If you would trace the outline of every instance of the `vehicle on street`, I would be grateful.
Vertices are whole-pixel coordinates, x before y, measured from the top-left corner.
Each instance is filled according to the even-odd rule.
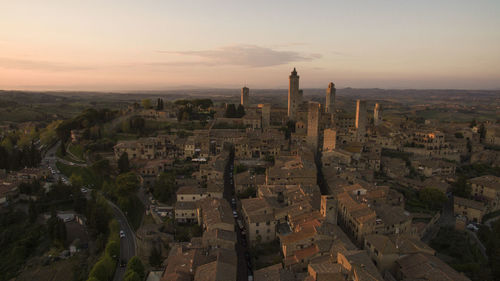
[[[120,238],[125,238],[125,234],[123,230],[120,230]]]
[[[478,231],[479,229],[477,226],[471,223],[467,225],[467,229],[474,231]]]
[[[236,211],[233,211],[233,216],[234,218],[238,218],[238,215]]]

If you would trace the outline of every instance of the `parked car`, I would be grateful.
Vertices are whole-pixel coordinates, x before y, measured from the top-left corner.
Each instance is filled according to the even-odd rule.
[[[477,226],[471,223],[467,225],[467,229],[474,231],[478,231],[479,229]]]
[[[236,211],[233,211],[233,216],[234,218],[238,218],[238,215]]]
[[[120,238],[125,238],[125,234],[123,230],[120,230]]]

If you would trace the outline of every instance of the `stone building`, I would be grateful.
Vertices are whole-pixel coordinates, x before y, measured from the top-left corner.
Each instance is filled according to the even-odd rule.
[[[298,106],[300,105],[301,101],[301,94],[299,90],[299,77],[295,68],[294,68],[289,77],[288,101],[288,115],[289,119],[294,120],[295,117],[297,112]]]
[[[330,82],[326,91],[326,95],[325,110],[326,113],[334,113],[335,111],[335,105],[336,93],[335,84],[332,82]]]
[[[319,126],[320,110],[320,104],[316,102],[309,102],[308,107],[308,114],[307,137],[307,143],[315,149],[317,149],[318,145]]]
[[[374,121],[374,125],[377,126],[381,124],[382,122],[382,107],[379,103],[375,103],[374,110],[374,117],[373,115]]]
[[[247,87],[243,87],[241,90],[241,99],[240,104],[246,108],[247,107],[250,105],[249,96],[249,88]]]
[[[358,138],[360,137],[364,137],[364,136],[366,132],[366,123],[367,119],[366,112],[367,114],[366,107],[366,101],[358,100],[357,99],[356,106],[356,116],[355,125],[357,132]]]

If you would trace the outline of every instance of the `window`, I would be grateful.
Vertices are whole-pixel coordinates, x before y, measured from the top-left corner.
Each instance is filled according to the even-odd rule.
[[[266,224],[267,225],[269,226],[270,225],[270,221],[267,221]]]
[[[256,223],[257,228],[259,225],[259,223]]]
[[[256,230],[256,234],[259,234],[259,230]]]

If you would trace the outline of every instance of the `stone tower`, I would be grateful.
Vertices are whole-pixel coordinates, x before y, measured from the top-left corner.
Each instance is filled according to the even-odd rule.
[[[321,214],[325,219],[326,222],[336,225],[337,223],[337,204],[335,198],[331,195],[322,195],[321,198],[321,206],[320,210]]]
[[[374,116],[373,114],[374,120],[374,125],[377,126],[381,124],[382,122],[382,106],[378,103],[376,103],[374,107]]]
[[[262,121],[262,126],[263,128],[267,128],[270,127],[271,108],[271,104],[263,104],[261,105]]]
[[[307,136],[307,143],[316,149],[318,148],[319,125],[320,111],[320,104],[316,102],[309,102],[308,105],[308,113]]]
[[[241,102],[240,102],[242,106],[246,108],[247,107],[249,106],[249,88],[245,87],[244,86],[241,90]]]
[[[327,128],[329,129],[325,129],[323,133],[324,134],[323,143],[323,151],[325,152],[334,150],[336,147],[336,131],[335,129]]]
[[[294,120],[300,101],[299,84],[299,77],[295,68],[294,68],[289,77],[288,103],[288,115],[289,119]]]
[[[330,82],[326,91],[326,95],[325,110],[326,113],[334,113],[335,111],[335,107],[336,91],[335,86],[333,82]]]
[[[366,125],[367,116],[366,115],[367,111],[366,110],[366,101],[358,100],[357,99],[356,114],[355,125],[357,132],[358,137],[361,137],[365,135]]]

